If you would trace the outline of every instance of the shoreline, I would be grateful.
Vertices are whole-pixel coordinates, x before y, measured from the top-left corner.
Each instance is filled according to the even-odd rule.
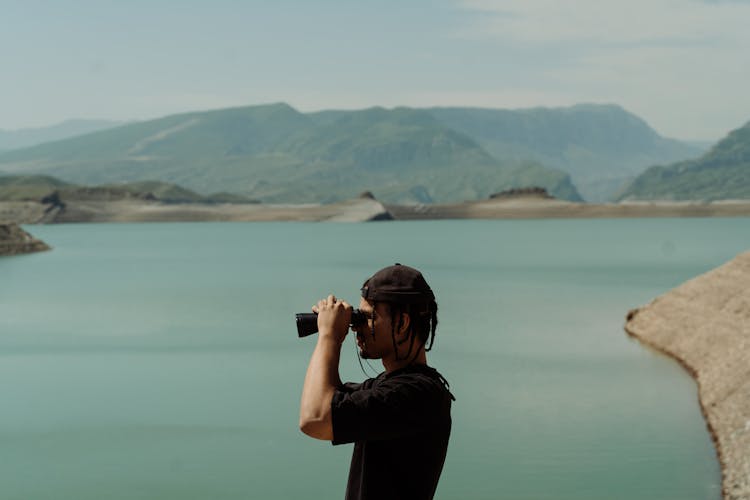
[[[715,448],[721,470],[722,496],[728,500],[750,500],[750,365],[750,285],[750,252],[745,252],[726,264],[688,281],[654,300],[650,304],[630,311],[624,328],[627,334],[644,345],[677,361],[696,380],[699,405]]]
[[[593,204],[535,197],[512,197],[505,199],[486,200],[456,204],[404,206],[386,205],[396,220],[454,219],[508,219],[591,218],[638,218],[661,217],[717,217],[750,216],[750,200],[740,200],[729,202],[636,202]]]
[[[113,222],[181,222],[236,221],[360,222],[379,220],[509,219],[612,218],[693,217],[750,217],[750,200],[703,202],[632,202],[613,204],[589,204],[532,196],[517,196],[505,198],[451,204],[395,205],[382,203],[370,198],[361,198],[330,204],[226,204],[170,203],[142,200],[96,201],[67,201],[62,206],[47,205],[37,202],[0,202],[0,222],[13,222],[24,224]]]

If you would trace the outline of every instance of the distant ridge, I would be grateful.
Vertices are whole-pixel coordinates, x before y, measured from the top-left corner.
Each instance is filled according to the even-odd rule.
[[[371,108],[360,110],[301,113],[285,103],[281,103],[170,115],[163,118],[124,125],[63,140],[0,153],[0,173],[52,175],[66,181],[90,185],[155,180],[181,185],[202,194],[219,191],[231,192],[267,202],[332,202],[347,199],[362,191],[371,189],[378,199],[391,203],[441,203],[486,198],[489,194],[507,189],[540,186],[557,198],[580,201],[579,188],[588,201],[610,200],[626,183],[651,165],[694,157],[702,151],[697,147],[661,137],[638,117],[614,105],[585,104],[566,108],[541,108],[514,110],[471,108]]]
[[[483,198],[492,192],[531,184],[546,187],[554,196],[577,201],[581,198],[565,173],[531,162],[506,164],[490,155],[471,138],[446,126],[425,110],[376,108],[342,113],[323,123],[316,116],[303,114],[284,103],[174,115],[159,119],[126,125],[62,141],[34,146],[0,155],[0,171],[10,174],[47,174],[73,183],[104,184],[152,179],[178,184],[201,193],[224,191],[237,193],[266,202],[300,203],[311,202],[333,202],[347,199],[364,190],[371,190],[378,199],[390,202],[441,202]]]
[[[699,158],[663,166],[654,166],[635,179],[620,196],[619,200],[717,200],[750,199],[750,121],[743,126],[733,131],[713,147],[710,151]]]

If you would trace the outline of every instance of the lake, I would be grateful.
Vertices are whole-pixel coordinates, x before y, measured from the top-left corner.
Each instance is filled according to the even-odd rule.
[[[52,252],[0,259],[0,497],[4,499],[326,499],[343,497],[351,448],[308,439],[297,429],[300,390],[315,338],[297,339],[293,316],[331,292],[354,303],[363,280],[377,269],[398,261],[421,269],[436,292],[440,322],[429,362],[447,378],[455,395],[453,434],[436,499],[588,499],[719,500],[721,472],[699,408],[695,384],[678,364],[630,340],[622,329],[628,311],[750,248],[749,218],[717,219],[436,221],[353,224],[257,223],[108,224],[37,226],[25,228],[54,247]],[[356,359],[354,341],[347,339],[342,356],[341,379],[359,381],[365,377]],[[380,364],[372,361],[367,377],[380,372]]]

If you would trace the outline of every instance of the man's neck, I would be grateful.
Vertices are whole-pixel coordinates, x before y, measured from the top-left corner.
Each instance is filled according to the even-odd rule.
[[[423,347],[416,356],[410,355],[407,359],[407,357],[395,359],[395,357],[383,358],[382,363],[387,373],[400,369],[413,364],[427,364],[426,354]]]

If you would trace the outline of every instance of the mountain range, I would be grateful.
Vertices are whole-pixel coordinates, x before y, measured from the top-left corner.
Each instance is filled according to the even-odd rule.
[[[531,160],[546,166],[559,169],[571,175],[574,184],[586,201],[599,202],[609,200],[630,181],[648,166],[690,158],[698,155],[704,151],[695,145],[662,137],[643,120],[616,105],[579,104],[568,108],[538,108],[515,110],[459,108],[435,108],[430,110],[437,118],[452,128],[473,138],[491,155],[509,161]]]
[[[750,199],[750,121],[743,126],[731,132],[708,152],[699,158],[675,163],[670,165],[651,167],[635,179],[619,197],[620,200],[704,200],[709,201],[727,199]]]
[[[540,186],[561,199],[581,200],[580,190],[592,202],[611,197],[625,182],[650,165],[693,157],[702,151],[692,145],[661,137],[639,118],[614,105],[580,105],[569,108],[506,110],[471,108],[372,108],[361,110],[302,113],[283,103],[172,115],[158,119],[122,125],[76,137],[0,153],[0,172],[8,174],[46,174],[71,182],[91,185],[153,180],[179,184],[202,194],[225,190],[267,202],[331,202],[352,197],[364,190],[371,190],[379,200],[394,203],[450,202],[485,198],[495,192],[515,187]]]

